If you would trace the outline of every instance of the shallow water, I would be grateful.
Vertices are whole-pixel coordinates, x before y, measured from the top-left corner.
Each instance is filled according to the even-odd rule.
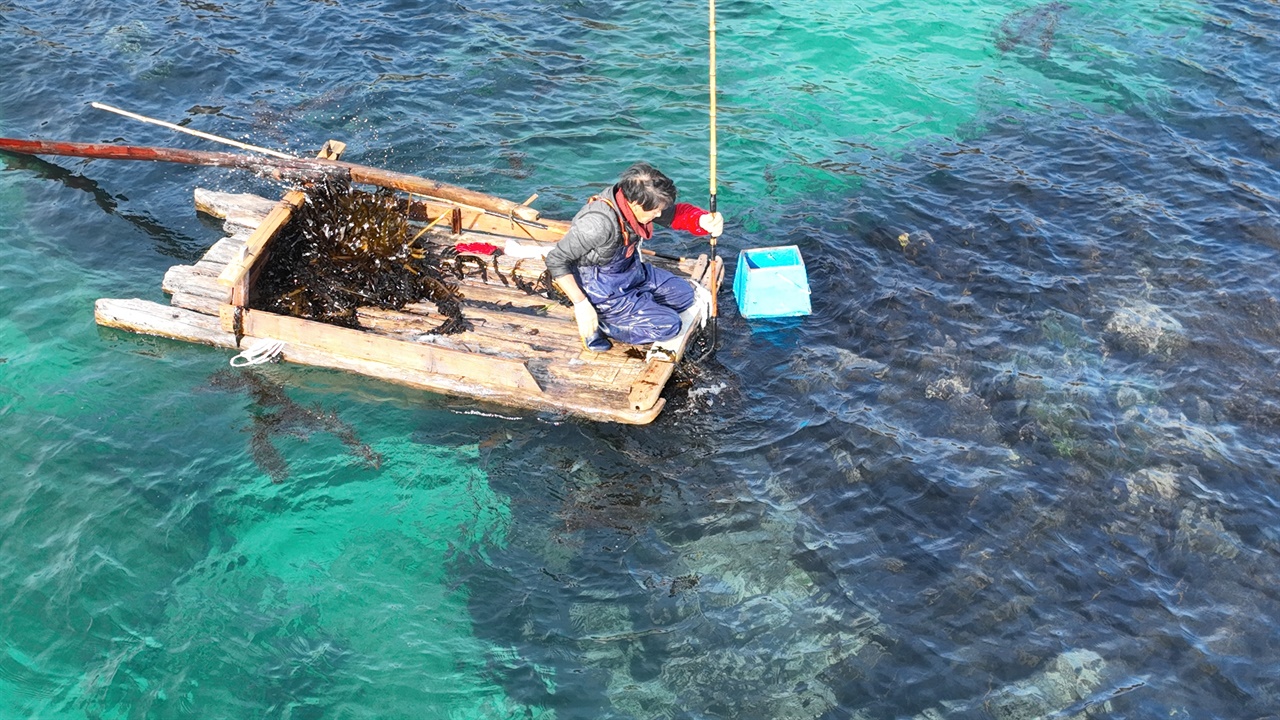
[[[231,376],[224,352],[96,328],[91,307],[99,296],[156,299],[165,268],[195,259],[221,232],[191,209],[193,186],[278,195],[282,188],[232,171],[117,162],[0,157],[0,602],[0,706],[5,716],[53,718],[280,717],[804,718],[1267,717],[1280,713],[1277,468],[1280,210],[1280,10],[1268,3],[882,3],[859,6],[796,1],[719,4],[719,205],[730,218],[723,251],[795,243],[807,262],[815,313],[804,319],[745,322],[724,294],[718,357],[682,377],[658,423],[641,428],[600,425],[435,396],[323,370],[280,365]],[[200,141],[91,109],[94,100],[258,144],[309,154],[330,136],[350,143],[347,159],[436,177],[520,200],[537,191],[543,213],[564,218],[634,158],[650,159],[676,178],[688,202],[707,202],[704,4],[0,2],[0,135],[209,148]],[[692,239],[665,237],[667,251],[700,252]]]

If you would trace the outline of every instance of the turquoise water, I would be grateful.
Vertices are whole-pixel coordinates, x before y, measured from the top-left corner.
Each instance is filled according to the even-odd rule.
[[[159,280],[170,265],[194,261],[222,232],[191,209],[194,186],[278,196],[283,188],[232,171],[60,158],[0,157],[0,718],[799,718],[1266,717],[1277,713],[1277,480],[1280,156],[1280,14],[1272,4],[1175,2],[832,3],[719,4],[719,204],[730,220],[721,252],[795,243],[808,262],[815,314],[802,320],[744,322],[725,293],[718,355],[676,382],[659,423],[642,428],[601,425],[436,396],[324,370],[285,366],[232,372],[225,352],[97,328],[92,303],[102,296],[163,300]],[[257,144],[311,154],[328,137],[349,143],[347,158],[522,199],[537,191],[542,212],[564,218],[634,159],[647,158],[673,175],[690,203],[708,197],[705,4],[305,2],[0,2],[0,135],[213,148],[200,141],[91,109],[94,100]],[[665,237],[667,251],[700,252],[688,237]]]

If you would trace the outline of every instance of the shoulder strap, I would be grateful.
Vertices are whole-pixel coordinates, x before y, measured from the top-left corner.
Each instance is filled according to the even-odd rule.
[[[605,197],[599,195],[595,195],[590,198],[588,202],[596,201],[598,200],[604,202],[613,212],[614,218],[618,221],[619,228],[624,244],[630,244],[631,238],[631,234],[626,226],[626,222],[621,213],[612,201]]]

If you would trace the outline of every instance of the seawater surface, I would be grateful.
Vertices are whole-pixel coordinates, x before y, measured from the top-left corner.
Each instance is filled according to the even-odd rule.
[[[659,421],[645,428],[602,425],[431,395],[335,372],[287,365],[232,371],[225,352],[97,328],[92,303],[101,296],[163,300],[159,280],[170,265],[193,262],[222,232],[192,209],[193,187],[278,196],[284,188],[233,171],[156,164],[0,156],[0,718],[850,718],[1252,718],[1280,716],[1280,486],[1277,265],[1280,260],[1280,9],[1272,2],[822,2],[721,2],[718,11],[719,206],[730,219],[721,247],[732,267],[739,248],[797,244],[807,263],[814,313],[804,319],[744,321],[724,293],[717,356],[682,374]],[[632,161],[645,158],[675,177],[687,202],[707,203],[707,5],[687,2],[0,1],[0,136],[212,148],[201,141],[92,109],[94,100],[259,145],[310,154],[330,137],[350,144],[346,158],[522,199],[535,191],[543,214],[564,218]],[[665,236],[659,250],[703,252],[695,239]]]

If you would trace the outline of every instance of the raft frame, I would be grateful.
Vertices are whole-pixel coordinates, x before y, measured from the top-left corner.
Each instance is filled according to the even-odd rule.
[[[427,334],[444,319],[426,302],[397,311],[361,307],[357,314],[360,330],[248,308],[247,300],[276,238],[305,198],[304,190],[289,190],[280,201],[195,189],[196,210],[222,219],[230,235],[214,244],[196,264],[170,267],[162,284],[171,305],[139,299],[98,299],[94,319],[103,326],[239,351],[258,338],[283,341],[282,361],[342,370],[424,390],[531,410],[561,413],[594,420],[632,424],[652,423],[666,404],[661,394],[702,320],[700,313],[675,339],[676,355],[646,358],[644,349],[618,343],[605,354],[584,350],[570,308],[512,286],[516,276],[532,282],[546,271],[542,258],[490,258],[495,273],[465,276],[459,283],[463,315],[477,327],[471,332],[440,336]],[[424,236],[440,246],[482,241],[502,247],[508,237],[528,246],[553,244],[568,228],[568,222],[548,219],[524,220],[439,198],[406,195],[411,221],[445,226],[428,230]],[[717,293],[724,271],[723,262],[703,256],[674,260],[649,255],[646,259]],[[346,145],[330,140],[317,156],[337,160]]]

